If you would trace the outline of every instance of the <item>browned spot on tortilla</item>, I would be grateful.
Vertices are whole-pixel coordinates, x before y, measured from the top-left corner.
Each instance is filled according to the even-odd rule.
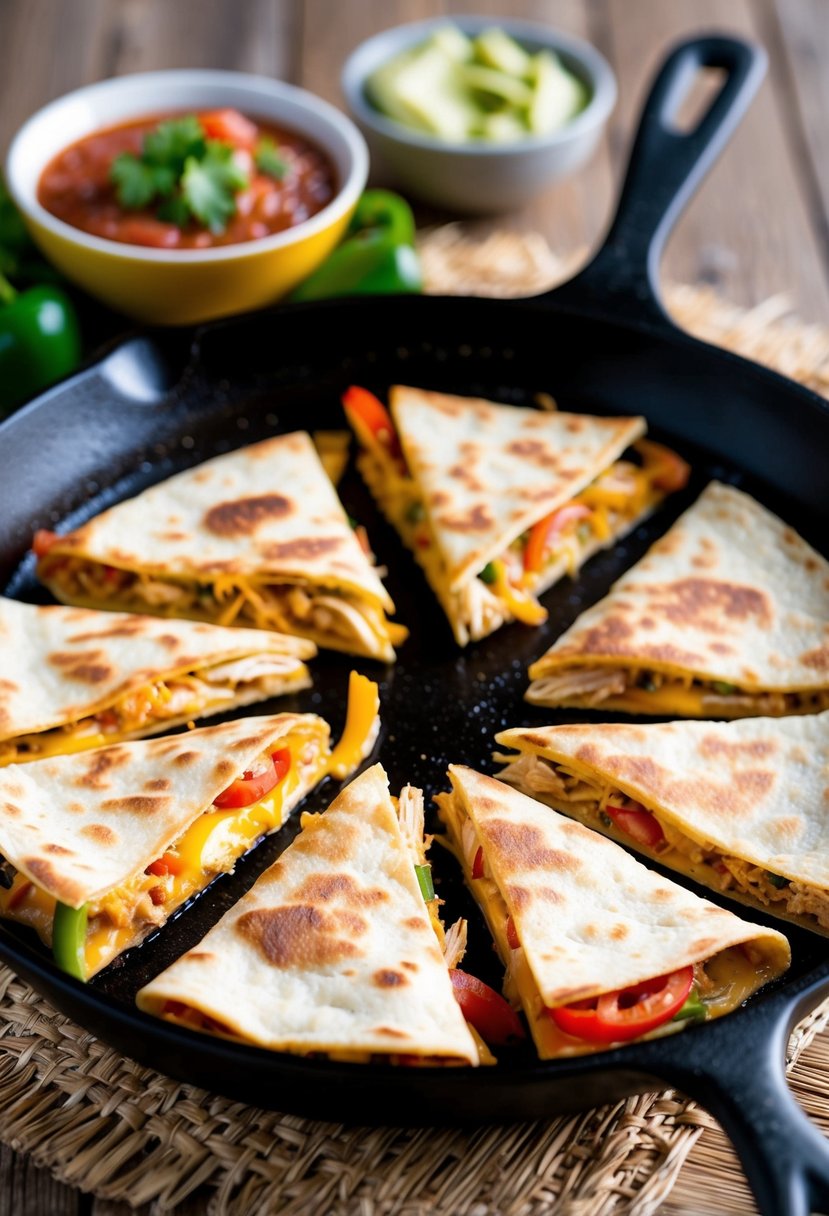
[[[173,634],[162,634],[157,638],[158,643],[170,651],[177,649],[180,644],[180,640]]]
[[[234,763],[225,757],[218,759],[214,767],[214,771],[217,777],[226,777],[235,772],[237,767]]]
[[[822,646],[804,653],[800,657],[801,664],[807,667],[820,671],[825,671],[829,670],[829,646]]]
[[[309,875],[293,894],[298,899],[325,903],[338,900],[347,905],[362,907],[371,907],[389,900],[387,892],[379,887],[367,888],[362,886],[350,875],[342,873]]]
[[[330,552],[340,546],[343,541],[338,537],[306,537],[267,545],[262,551],[265,558],[271,561],[292,560],[311,560]]]
[[[258,734],[260,735],[248,736],[234,741],[229,744],[230,749],[238,751],[247,750],[264,745],[264,734]]]
[[[332,912],[304,904],[292,904],[250,911],[243,914],[236,923],[239,932],[258,947],[268,962],[277,968],[330,966],[345,959],[359,956],[362,952],[354,942],[354,937],[366,931],[367,923],[359,916],[337,910]]]
[[[7,801],[3,803],[3,812],[12,818],[21,816],[23,813],[22,809],[14,803]]]
[[[558,457],[550,450],[548,445],[539,440],[533,439],[519,439],[507,444],[506,451],[514,455],[528,460],[537,465],[548,468],[555,468],[558,463]]]
[[[532,903],[532,893],[524,887],[513,885],[506,885],[506,893],[510,901],[518,911],[524,910],[528,905]]]
[[[714,654],[725,656],[733,653],[733,647],[725,643],[719,642],[712,642],[710,645],[710,649]]]
[[[373,1033],[387,1037],[391,1037],[401,1039],[408,1039],[408,1034],[399,1030],[383,1026],[374,1028]]]
[[[151,815],[163,809],[172,800],[168,797],[143,795],[128,795],[118,798],[107,799],[101,803],[101,810],[106,811],[124,812],[140,815]]]
[[[183,767],[188,767],[199,760],[200,756],[198,752],[190,751],[184,751],[173,757],[172,762],[178,766]]]
[[[216,956],[212,953],[207,951],[193,950],[188,953],[186,957],[191,961],[207,961],[211,960]]]
[[[711,579],[688,578],[648,588],[653,608],[675,623],[713,632],[718,630],[721,616],[733,621],[743,622],[753,618],[764,627],[769,627],[773,620],[771,605],[764,593],[750,586]]]
[[[66,804],[66,808],[69,812],[77,814],[86,812],[86,807],[82,803],[75,801],[71,801]]]
[[[651,894],[651,899],[659,901],[670,900],[672,897],[672,893],[670,889],[666,888],[655,888]]]
[[[614,940],[619,941],[623,940],[629,933],[629,927],[623,923],[619,923],[611,928],[609,932],[610,937]]]
[[[430,495],[429,501],[432,507],[439,508],[448,504],[451,500],[450,495],[443,491],[436,491]]]
[[[482,504],[477,504],[467,512],[453,516],[445,514],[438,517],[438,522],[448,530],[463,532],[487,531],[495,523],[487,507]]]
[[[726,821],[753,811],[758,800],[767,794],[775,782],[775,772],[758,769],[731,771],[720,781],[703,774],[690,779],[674,776],[671,770],[658,764],[650,757],[610,754],[599,756],[589,743],[576,751],[576,757],[589,764],[588,752],[593,752],[596,761],[600,761],[603,770],[622,782],[628,783],[664,805],[692,805],[721,816]],[[731,769],[737,769],[732,757]]]
[[[540,734],[532,732],[534,733],[527,733],[523,736],[525,741],[532,746],[543,749],[548,746],[548,741],[546,737]]]
[[[4,692],[13,692],[18,691],[18,685],[12,681],[4,678],[0,680],[0,690]]]
[[[690,951],[694,953],[704,954],[708,953],[718,945],[718,940],[715,938],[703,938],[691,944]]]
[[[207,529],[220,537],[233,538],[248,536],[254,534],[263,523],[275,519],[280,519],[292,512],[293,506],[290,500],[279,494],[265,494],[221,503],[210,509],[204,516],[204,524]]]
[[[762,759],[774,753],[777,749],[776,741],[758,739],[743,742],[739,741],[731,742],[723,739],[716,735],[705,735],[701,740],[699,746],[700,754],[707,758],[713,758],[719,756],[726,757],[735,761],[754,759]]]
[[[382,969],[375,972],[372,977],[372,982],[377,986],[383,988],[388,988],[404,986],[409,983],[405,975],[390,969]]]
[[[499,851],[501,864],[513,871],[532,870],[548,867],[558,869],[579,870],[582,864],[573,856],[548,846],[541,830],[534,825],[519,823],[505,819],[490,819],[479,824],[479,831]]]
[[[169,779],[161,777],[148,780],[144,785],[144,790],[151,791],[163,791],[171,788],[171,783]]]
[[[71,636],[68,640],[72,642],[77,643],[99,640],[103,640],[114,637],[131,637],[145,631],[147,622],[137,617],[124,622],[118,622],[107,628],[102,628]],[[96,650],[95,654],[101,653]]]
[[[118,838],[116,833],[107,825],[96,823],[91,823],[83,826],[80,830],[80,834],[101,844],[108,845],[114,845]]]
[[[703,570],[713,568],[717,565],[717,561],[715,557],[711,555],[700,554],[694,556],[691,560],[691,564],[694,568]]]
[[[74,898],[77,889],[74,883],[63,881],[59,872],[50,861],[43,858],[35,857],[23,859],[22,868],[26,870],[31,874],[38,885],[48,890],[57,891],[68,899]]]
[[[404,919],[401,923],[404,927],[411,929],[420,929],[425,927],[424,922],[420,917],[409,917]]]
[[[129,756],[125,749],[119,746],[102,749],[93,753],[84,771],[73,783],[81,788],[102,789],[109,787],[108,774],[128,761]]]
[[[576,434],[583,430],[586,424],[586,420],[579,417],[571,417],[566,420],[565,427],[569,433]]]
[[[156,536],[161,540],[171,542],[176,542],[189,540],[190,538],[187,533],[176,531],[166,531],[168,532],[157,533]]]
[[[101,664],[82,664],[67,670],[67,675],[72,679],[89,684],[96,684],[105,681],[114,673],[111,667]]]
[[[413,961],[408,960],[404,960],[400,963],[402,967],[410,971],[415,972],[419,970],[418,964]]]
[[[50,854],[60,856],[73,856],[73,850],[55,843],[48,843],[43,846],[44,851]]]

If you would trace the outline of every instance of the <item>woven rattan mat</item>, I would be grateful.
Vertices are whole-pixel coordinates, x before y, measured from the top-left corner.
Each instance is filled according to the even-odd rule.
[[[447,1216],[644,1216],[658,1210],[678,1216],[750,1213],[753,1206],[727,1141],[711,1119],[694,1104],[671,1093],[640,1096],[598,1110],[545,1123],[464,1131],[354,1129],[259,1111],[178,1083],[133,1064],[60,1015],[11,973],[0,968],[0,1139],[64,1180],[98,1196],[169,1214],[190,1197],[187,1209],[223,1216],[419,1216],[431,1212]],[[726,305],[706,289],[676,287],[668,291],[668,305],[683,327],[760,360],[829,394],[829,331],[801,324],[778,298],[748,312]],[[531,294],[559,281],[570,268],[536,235],[501,233],[475,243],[453,225],[428,234],[421,244],[430,291],[501,295]],[[829,1037],[820,1036],[794,1068],[794,1087],[811,1114],[829,1116],[823,1081],[829,1067]],[[789,1050],[793,1060],[829,1022],[829,1003],[799,1026]]]

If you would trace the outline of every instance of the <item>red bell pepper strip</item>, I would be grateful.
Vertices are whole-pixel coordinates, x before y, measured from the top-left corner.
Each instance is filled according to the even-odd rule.
[[[593,511],[584,504],[571,503],[555,510],[536,523],[531,529],[523,556],[524,572],[534,573],[542,569],[546,552],[555,537],[570,523],[589,518]]]
[[[350,386],[342,396],[342,402],[351,423],[360,438],[366,435],[384,448],[393,459],[404,462],[403,455],[398,436],[391,417],[387,409],[374,394],[359,386]]]

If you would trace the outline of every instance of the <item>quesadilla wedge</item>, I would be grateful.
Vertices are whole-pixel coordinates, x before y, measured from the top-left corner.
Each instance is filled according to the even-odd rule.
[[[170,737],[117,744],[80,755],[61,756],[0,769],[0,916],[31,926],[52,949],[57,963],[78,978],[87,979],[164,923],[180,905],[233,865],[257,840],[279,828],[298,804],[329,771],[344,776],[367,754],[376,735],[377,687],[358,676],[343,742],[330,752],[328,723],[311,713],[246,718]],[[359,741],[355,725],[374,706],[370,728]]]
[[[714,481],[646,555],[614,584],[608,595],[583,614],[528,671],[532,682],[525,697],[534,704],[620,711],[668,716],[732,718],[810,713],[829,709],[829,563],[780,520],[741,491]]]
[[[405,639],[406,630],[386,619],[395,608],[349,522],[308,434],[295,431],[228,453],[181,473],[108,510],[66,536],[42,531],[34,538],[38,576],[63,603],[273,630],[310,639],[323,647],[393,662],[393,646]]]
[[[302,832],[252,888],[196,946],[137,993],[140,1009],[190,1027],[275,1050],[319,1055],[350,1062],[382,1061],[404,1064],[478,1064],[481,1053],[454,997],[447,961],[441,947],[445,940],[425,859],[422,794],[406,786],[395,809],[382,766],[374,765],[346,787],[323,815],[303,815]]]
[[[508,764],[499,777],[527,794],[716,891],[829,936],[829,790],[825,773],[829,754],[829,712],[805,717],[701,723],[563,725],[503,731],[496,740],[518,752],[497,757]]]
[[[534,626],[548,616],[536,597],[567,573],[574,575],[588,557],[624,536],[670,492],[685,485],[689,467],[670,449],[641,440],[646,428],[644,418],[604,418],[517,407],[397,386],[389,394],[391,415],[367,390],[351,387],[343,398],[346,413],[362,447],[357,466],[381,509],[414,554],[447,615],[458,645],[481,639],[513,619]],[[635,445],[631,458],[619,459],[630,445]]]
[[[317,653],[313,642],[258,630],[231,629],[199,623],[57,606],[36,606],[0,597],[0,765],[25,762],[149,735],[210,715],[308,687],[311,682],[304,660]]]
[[[676,1032],[690,1022],[726,1015],[789,966],[790,950],[786,938],[775,930],[748,923],[650,871],[619,846],[498,781],[461,766],[450,766],[451,792],[438,795],[439,811],[469,887],[481,907],[506,970],[505,994],[523,1009],[541,1059],[591,1052],[628,1041]]]

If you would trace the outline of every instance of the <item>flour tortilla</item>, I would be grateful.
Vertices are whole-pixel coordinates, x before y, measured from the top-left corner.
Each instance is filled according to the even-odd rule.
[[[775,930],[748,923],[652,872],[615,844],[497,780],[461,766],[450,766],[451,783],[477,830],[487,865],[507,906],[544,1005],[551,1008],[624,988],[710,958],[730,946],[748,942],[772,963],[778,974],[787,968],[791,956],[786,938]]]
[[[285,635],[258,630],[221,628],[209,624],[57,606],[40,607],[0,597],[0,652],[3,656],[0,683],[0,742],[73,724],[97,714],[143,686],[189,672],[198,675],[236,660],[267,659],[268,689],[264,692],[253,682],[235,687],[232,698],[224,699],[206,712],[223,712],[257,700],[307,687],[311,682],[303,660],[317,653],[313,643]],[[113,736],[112,742],[168,729],[190,720],[191,713],[148,720],[138,731]]]
[[[353,781],[322,816],[305,817],[301,834],[245,896],[198,944],[137,994],[138,1007],[158,1015],[167,1001],[182,1002],[221,1023],[242,1040],[272,1049],[299,1052],[378,1053],[441,1057],[476,1064],[479,1054],[452,992],[451,981],[418,885],[410,853],[402,837],[383,769],[377,764]]]
[[[829,900],[829,712],[807,716],[747,719],[734,722],[678,722],[651,724],[574,724],[505,730],[496,736],[500,745],[555,762],[599,789],[616,788],[695,842],[795,882],[809,884]],[[691,865],[686,854],[655,852],[628,838],[627,844],[717,889],[709,865]],[[767,905],[732,887],[725,894],[814,929],[815,923],[800,916],[787,916],[781,903]],[[564,800],[551,791],[534,795],[569,815],[584,820],[585,802]],[[502,776],[528,790],[520,767],[509,765]]]
[[[614,584],[609,594],[577,619],[544,656],[531,666],[528,699],[541,704],[590,705],[577,695],[560,699],[544,697],[543,680],[570,667],[616,667],[653,670],[734,684],[747,693],[804,691],[815,692],[829,689],[829,564],[789,527],[745,493],[714,481],[646,556]],[[623,695],[603,703],[608,708],[625,708]],[[730,716],[726,707],[710,716]]]
[[[579,493],[646,431],[644,418],[606,418],[509,406],[474,398],[459,397],[396,385],[390,391],[390,407],[410,471],[423,493],[425,509],[445,563],[449,591],[455,590],[471,579],[529,527]]]
[[[282,714],[264,717],[250,717],[170,737],[118,744],[79,755],[61,756],[0,769],[0,854],[46,893],[77,909],[127,882],[164,853],[222,792],[267,749],[272,750],[293,730],[302,728],[321,757],[327,753],[329,730],[326,721],[312,714]],[[311,787],[302,774],[283,808],[283,819]]]
[[[38,564],[38,575],[60,600],[70,600],[61,577],[61,558],[71,556],[135,573],[172,580],[177,584],[210,586],[233,575],[255,584],[292,584],[349,596],[373,609],[387,627],[383,612],[394,612],[394,605],[356,537],[307,432],[296,432],[278,436],[215,458],[172,477],[107,510],[73,532],[60,537]],[[375,642],[376,657],[394,658],[387,635]],[[162,602],[159,613],[200,618],[199,610],[166,610]],[[73,593],[71,601],[90,608],[104,605]],[[112,607],[126,607],[114,598]]]

